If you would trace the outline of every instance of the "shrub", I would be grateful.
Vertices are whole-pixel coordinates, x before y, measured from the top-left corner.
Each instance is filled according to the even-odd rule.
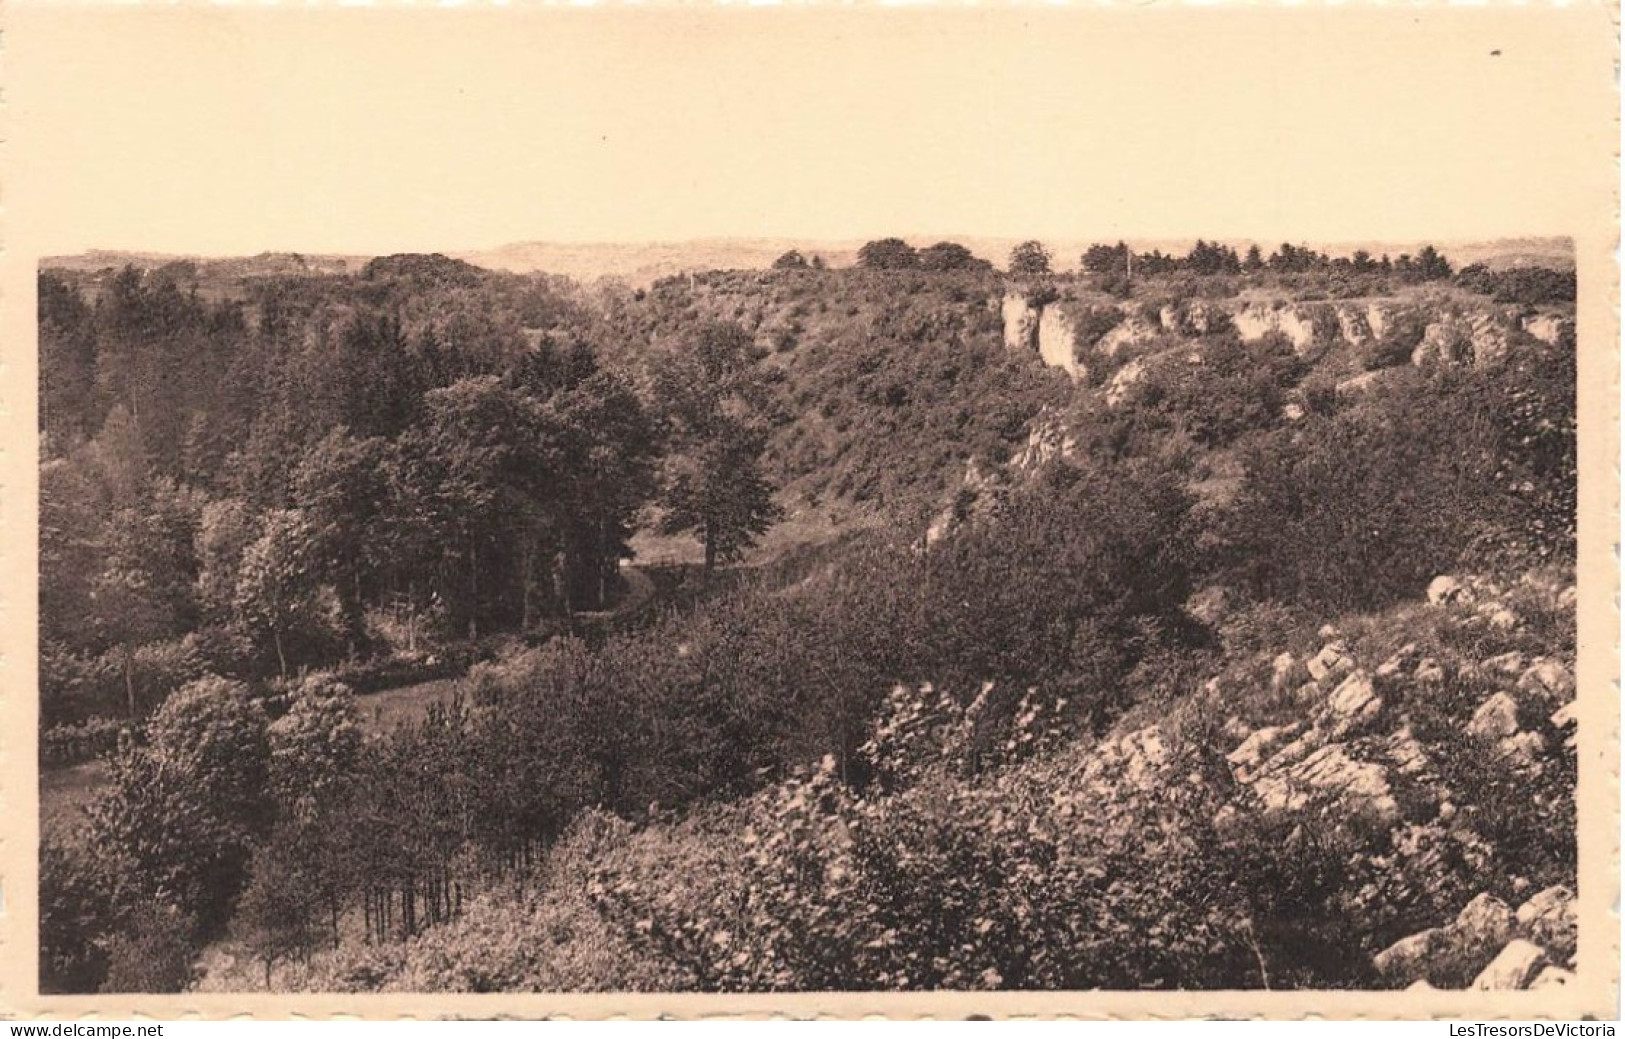
[[[196,950],[192,941],[195,925],[182,913],[170,906],[150,905],[133,912],[108,939],[108,973],[100,988],[105,993],[165,993],[186,991],[193,979],[192,963]]]

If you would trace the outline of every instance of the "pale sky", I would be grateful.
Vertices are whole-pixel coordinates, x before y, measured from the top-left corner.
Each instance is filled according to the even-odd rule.
[[[1313,241],[1454,239],[1583,232],[1616,140],[1609,96],[1612,25],[1601,6],[1561,9],[1036,7],[897,9],[483,9],[17,6],[5,10],[8,240],[48,254],[95,247],[202,253],[448,251],[530,240],[625,241],[723,237],[1027,236],[1060,238],[1249,237]]]

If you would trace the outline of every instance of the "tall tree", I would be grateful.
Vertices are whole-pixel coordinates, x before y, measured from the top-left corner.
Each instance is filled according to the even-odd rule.
[[[858,252],[858,266],[871,269],[888,270],[910,269],[918,265],[918,256],[915,249],[899,238],[886,238],[866,243]]]
[[[657,407],[661,409],[669,440],[663,483],[661,531],[668,533],[695,532],[704,546],[705,572],[710,574],[718,563],[732,560],[770,527],[779,515],[771,487],[761,472],[761,457],[766,445],[766,429],[761,417],[762,386],[753,365],[758,353],[749,336],[735,324],[713,323],[701,327],[680,346],[666,350],[657,361],[653,382]]]
[[[277,656],[279,674],[285,679],[288,673],[288,640],[292,635],[314,633],[321,625],[317,563],[318,538],[309,518],[297,510],[276,510],[266,515],[258,538],[243,551],[233,603],[239,620],[247,631],[270,640]]]
[[[1051,255],[1042,243],[1036,240],[1029,240],[1019,244],[1012,249],[1009,259],[1009,273],[1018,276],[1041,276],[1051,274]]]

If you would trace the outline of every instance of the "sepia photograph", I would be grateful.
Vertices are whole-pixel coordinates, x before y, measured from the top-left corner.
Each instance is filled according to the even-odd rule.
[[[6,878],[9,1013],[458,1013],[704,1013],[709,997],[765,1012],[931,1012],[891,997],[937,993],[953,1011],[1183,1015],[1618,1015],[1617,321],[1614,14],[1610,8],[938,7],[267,8],[21,3],[7,12],[6,530]]]

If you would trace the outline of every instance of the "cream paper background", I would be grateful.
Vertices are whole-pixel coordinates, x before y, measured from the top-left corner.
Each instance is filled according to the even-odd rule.
[[[1618,531],[1617,10],[1612,4],[1332,6],[1117,4],[843,6],[465,6],[33,3],[0,9],[0,752],[0,1017],[393,1017],[790,1015],[1183,1017],[1615,1017],[1618,1012]],[[98,248],[202,253],[451,251],[523,240],[674,240],[715,236],[859,239],[889,235],[1068,238],[1249,237],[1280,241],[1475,241],[1522,234],[1573,236],[1580,266],[1580,940],[1577,987],[1536,993],[975,993],[836,995],[210,995],[42,997],[36,993],[37,450],[34,279],[40,256]]]

